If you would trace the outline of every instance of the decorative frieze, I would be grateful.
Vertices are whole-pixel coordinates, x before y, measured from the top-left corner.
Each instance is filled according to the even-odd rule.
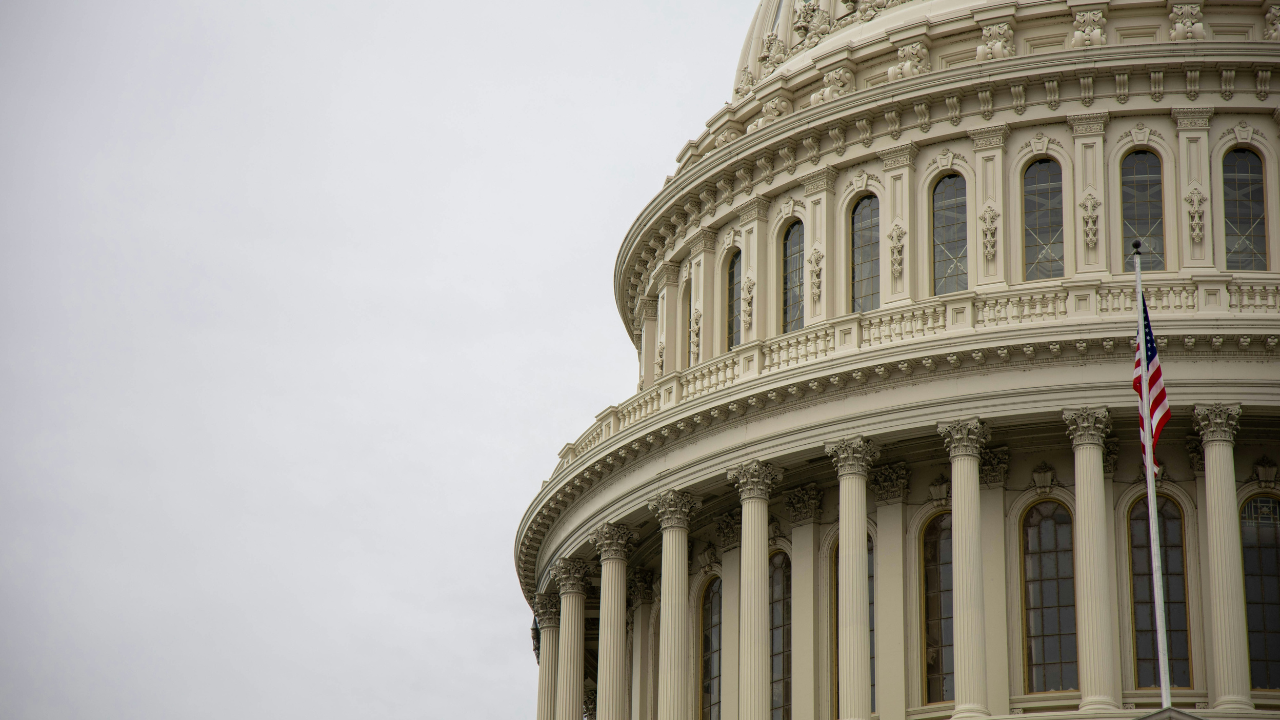
[[[1206,38],[1203,22],[1203,17],[1200,4],[1174,4],[1169,15],[1171,26],[1169,34],[1171,41],[1176,42],[1191,40],[1202,40]]]
[[[976,418],[971,418],[947,423],[939,423],[938,430],[944,441],[944,446],[952,458],[965,455],[980,456],[980,451],[990,439],[991,435],[989,425]]]
[[[845,438],[827,443],[824,450],[831,458],[839,476],[852,473],[867,474],[869,466],[875,462],[880,456],[880,448],[874,440],[859,436],[850,438]]]
[[[1067,115],[1067,121],[1071,125],[1073,136],[1082,136],[1099,135],[1104,132],[1109,116],[1108,112]]]
[[[1190,206],[1188,212],[1189,218],[1190,236],[1193,243],[1204,242],[1204,212],[1202,207],[1207,198],[1198,188],[1194,188],[1184,199]]]
[[[688,529],[690,515],[701,506],[701,500],[687,493],[674,490],[667,490],[659,493],[647,504],[648,509],[656,516],[662,529],[675,527]]]
[[[1105,408],[1083,408],[1076,410],[1064,410],[1063,419],[1068,426],[1067,435],[1072,439],[1073,447],[1084,445],[1102,445],[1110,432],[1112,425],[1109,411]]]
[[[754,288],[756,284],[754,278],[748,277],[743,281],[742,290],[742,312],[744,330],[750,330],[752,326],[754,293]]]
[[[876,501],[878,506],[900,503],[905,500],[910,478],[910,469],[904,461],[892,464],[876,467],[870,471],[870,484],[876,495]]]
[[[1273,4],[1267,10],[1264,19],[1264,24],[1263,35],[1264,39],[1271,41],[1276,41],[1280,40],[1280,4]]]
[[[592,565],[583,559],[561,558],[550,570],[551,577],[557,581],[561,595],[576,593],[585,594],[588,582],[587,578]]]
[[[728,478],[734,485],[740,496],[741,500],[756,499],[768,500],[771,490],[782,478],[782,471],[772,464],[753,459],[728,471]]]
[[[1208,130],[1210,119],[1214,113],[1213,108],[1197,108],[1172,108],[1171,115],[1175,119],[1178,130]]]
[[[638,538],[636,531],[624,525],[609,523],[603,523],[588,535],[588,541],[595,545],[602,561],[618,559],[626,561],[630,551],[632,543]]]
[[[762,197],[755,197],[743,203],[737,210],[740,223],[745,223],[767,219],[767,215],[771,202],[770,198]]]
[[[1101,205],[1100,201],[1090,193],[1079,203],[1079,207],[1083,210],[1082,221],[1086,246],[1090,249],[1096,248],[1098,241],[1098,227],[1099,215],[1098,210]]]
[[[903,273],[903,262],[904,240],[906,233],[900,225],[895,225],[889,233],[891,260],[891,271],[893,278],[897,279],[902,277]]]
[[[823,494],[816,485],[812,483],[796,489],[787,494],[786,504],[789,514],[792,527],[814,523],[820,519]]]
[[[776,33],[771,32],[763,39],[761,49],[757,59],[760,63],[760,80],[763,80],[773,73],[775,69],[785,61],[787,49],[784,41],[779,38]]]
[[[1003,147],[1005,141],[1010,133],[1009,127],[1005,124],[976,129],[967,132],[974,143],[974,152],[997,147]]]
[[[1113,437],[1109,437],[1104,440],[1103,470],[1105,478],[1109,480],[1113,478],[1115,472],[1118,464],[1120,442],[1118,438]]]
[[[811,312],[816,315],[820,314],[820,307],[822,280],[822,263],[824,256],[820,248],[816,248],[811,252],[808,261],[811,267],[810,272],[810,281],[811,297],[813,305]]]
[[[1070,48],[1078,48],[1098,47],[1106,44],[1104,27],[1107,21],[1101,10],[1089,10],[1091,11],[1076,12],[1073,24],[1075,30],[1070,41]]]
[[[1242,411],[1241,406],[1237,404],[1228,405],[1221,403],[1214,403],[1210,405],[1196,405],[1194,409],[1194,422],[1203,443],[1214,442],[1234,442],[1234,437],[1238,427],[1238,420]]]
[[[835,190],[839,172],[833,168],[827,167],[822,169],[815,171],[801,178],[805,195],[812,195],[821,192]]]
[[[739,83],[735,88],[735,100],[741,100],[752,92],[755,84],[755,79],[747,66],[743,66],[739,79]]]
[[[1205,472],[1205,461],[1202,442],[1199,436],[1195,434],[1188,434],[1183,442],[1188,455],[1189,464],[1192,470],[1196,475],[1198,479],[1202,479]]]
[[[997,244],[997,226],[996,222],[1000,215],[990,203],[978,217],[982,223],[983,243],[983,250],[985,259],[990,261],[995,260]]]
[[[906,166],[913,165],[919,150],[918,146],[912,142],[907,143],[889,148],[878,152],[879,157],[883,160],[883,169],[887,171]]]
[[[747,126],[746,133],[750,133],[772,124],[782,117],[792,112],[792,103],[784,97],[776,97],[771,99],[762,106],[760,117]]]

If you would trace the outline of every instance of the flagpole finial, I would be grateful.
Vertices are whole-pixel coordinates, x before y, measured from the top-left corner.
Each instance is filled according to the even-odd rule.
[[[1136,239],[1132,242],[1132,246],[1136,254],[1141,254],[1141,247],[1142,243],[1141,240]]]

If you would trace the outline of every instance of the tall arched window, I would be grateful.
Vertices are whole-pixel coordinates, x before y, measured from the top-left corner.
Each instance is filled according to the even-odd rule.
[[[1126,272],[1134,270],[1132,241],[1136,239],[1143,242],[1143,270],[1165,270],[1165,262],[1161,162],[1156,154],[1142,149],[1127,155],[1122,161],[1121,174],[1122,230]]]
[[[1226,264],[1227,270],[1267,270],[1267,265],[1263,165],[1259,156],[1249,149],[1237,148],[1225,154],[1223,161],[1223,176]]]
[[[1025,653],[1028,693],[1078,689],[1072,533],[1072,519],[1066,508],[1056,501],[1044,501],[1032,506],[1024,515],[1022,538],[1025,621],[1026,636]]]
[[[831,631],[833,640],[831,685],[833,708],[839,708],[838,702],[839,612],[839,547],[837,543],[833,548],[831,564],[832,591]],[[867,540],[868,552],[868,587],[870,642],[871,705],[873,713],[876,708],[875,685],[875,630],[874,607],[874,541],[869,533]]]
[[[953,173],[944,177],[936,183],[933,192],[932,206],[933,226],[933,275],[935,296],[967,289],[967,226],[966,185],[962,176]]]
[[[702,684],[701,720],[719,720],[721,695],[721,617],[722,583],[718,577],[710,581],[704,591],[702,606],[702,652],[701,675]]]
[[[741,309],[742,253],[739,251],[734,253],[729,263],[727,274],[727,346],[730,350],[742,342],[742,324],[740,311]]]
[[[1247,501],[1242,511],[1241,520],[1244,574],[1252,687],[1260,689],[1280,689],[1280,501],[1270,496],[1256,496]]]
[[[802,329],[804,324],[804,230],[802,222],[795,222],[787,229],[782,248],[783,264],[783,333]]]
[[[1165,591],[1165,608],[1169,661],[1170,682],[1173,687],[1190,687],[1191,683],[1183,526],[1183,514],[1177,503],[1165,496],[1157,496],[1157,508]],[[1137,688],[1159,687],[1155,616],[1147,507],[1144,496],[1134,504],[1130,512],[1130,547]]]
[[[770,641],[771,663],[771,720],[791,720],[791,564],[786,552],[777,552],[770,559],[770,620],[771,634]]]
[[[1024,174],[1024,246],[1025,278],[1031,280],[1062,277],[1064,273],[1064,262],[1062,176],[1059,164],[1052,159],[1041,159],[1031,164]]]
[[[877,309],[879,305],[879,204],[877,196],[870,195],[860,200],[855,206],[852,213],[852,312],[864,312]]]
[[[924,601],[924,628],[925,700],[927,704],[954,700],[954,694],[952,546],[952,520],[950,512],[933,517],[925,528],[923,535]]]

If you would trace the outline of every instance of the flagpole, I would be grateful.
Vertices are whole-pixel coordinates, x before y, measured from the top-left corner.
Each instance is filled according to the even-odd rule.
[[[1154,467],[1154,449],[1150,443],[1153,433],[1149,393],[1149,371],[1146,338],[1146,311],[1141,282],[1141,240],[1133,240],[1138,316],[1138,340],[1140,348],[1141,385],[1140,398],[1142,420],[1141,441],[1143,448],[1146,482],[1150,556],[1152,565],[1152,581],[1156,628],[1157,650],[1162,709],[1171,707],[1171,699],[1166,628],[1162,558],[1160,542]]]

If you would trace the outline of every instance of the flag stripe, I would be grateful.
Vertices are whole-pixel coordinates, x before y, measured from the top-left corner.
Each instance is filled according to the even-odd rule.
[[[1150,415],[1154,431],[1151,437],[1151,448],[1155,447],[1163,428],[1170,418],[1170,411],[1165,390],[1163,385],[1162,374],[1155,338],[1151,326],[1144,297],[1142,301],[1143,324],[1146,343],[1146,358],[1148,369],[1148,394]],[[1132,388],[1141,397],[1142,363],[1142,344],[1140,339],[1135,352],[1135,361]],[[1145,430],[1145,424],[1140,415],[1140,424]],[[1139,402],[1141,409],[1141,398]]]

